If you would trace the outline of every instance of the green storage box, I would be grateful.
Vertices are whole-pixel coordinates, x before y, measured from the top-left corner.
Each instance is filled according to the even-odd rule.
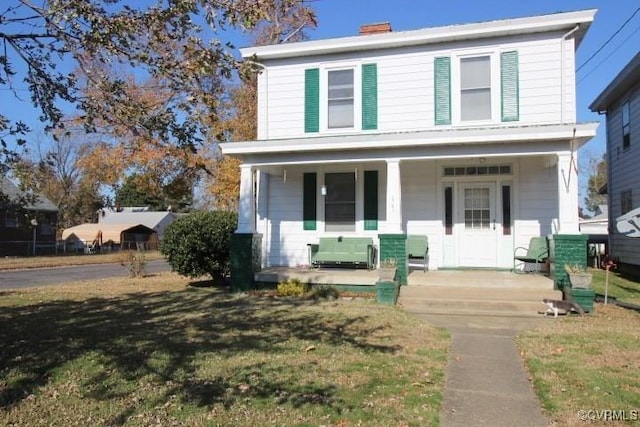
[[[377,281],[376,284],[376,299],[379,304],[395,305],[396,303],[399,291],[399,284],[394,281]]]
[[[593,289],[571,288],[571,296],[574,302],[578,304],[588,313],[593,312],[593,307],[595,296],[595,292]]]

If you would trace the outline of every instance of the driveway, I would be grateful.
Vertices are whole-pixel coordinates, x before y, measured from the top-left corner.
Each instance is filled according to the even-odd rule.
[[[128,276],[128,272],[125,268],[118,264],[95,264],[89,265],[67,266],[63,267],[0,271],[0,290],[17,289],[31,287],[53,285],[74,281],[79,281],[112,277],[124,277]],[[170,267],[165,260],[147,261],[146,270],[148,274],[170,271]]]

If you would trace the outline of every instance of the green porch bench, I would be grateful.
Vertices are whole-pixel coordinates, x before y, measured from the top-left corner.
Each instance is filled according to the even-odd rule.
[[[369,269],[372,269],[374,265],[374,257],[375,253],[372,238],[360,237],[343,237],[323,237],[319,238],[319,243],[315,244],[308,244],[311,265],[318,267],[322,265],[334,265],[353,264],[357,266],[365,266]]]
[[[426,272],[428,268],[428,253],[429,249],[428,240],[428,236],[424,235],[408,235],[406,245],[408,266],[410,266],[412,260],[420,260],[424,272]]]

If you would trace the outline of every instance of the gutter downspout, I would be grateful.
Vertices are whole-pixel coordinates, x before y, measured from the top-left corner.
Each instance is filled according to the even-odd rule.
[[[560,91],[561,99],[561,123],[565,124],[565,109],[564,100],[565,96],[564,92],[565,86],[565,43],[568,37],[570,36],[580,28],[580,24],[577,24],[575,27],[566,33],[561,37],[561,92]]]

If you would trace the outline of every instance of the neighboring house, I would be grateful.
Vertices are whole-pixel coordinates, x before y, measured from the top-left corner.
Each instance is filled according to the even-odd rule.
[[[608,205],[599,205],[595,212],[594,216],[587,218],[581,218],[579,224],[580,233],[583,234],[598,236],[608,236],[608,223],[609,219],[608,212]]]
[[[152,229],[142,224],[136,223],[103,224],[90,223],[86,223],[67,228],[62,233],[62,238],[66,244],[66,251],[94,252],[106,250],[151,249],[156,249],[158,241],[156,232]]]
[[[640,273],[640,225],[640,169],[637,164],[640,157],[640,77],[640,51],[634,57],[590,105],[592,111],[606,114],[607,148],[607,187],[609,210],[610,248],[611,255],[619,260],[621,269],[634,271]]]
[[[573,12],[397,32],[391,32],[390,24],[365,25],[358,36],[241,49],[242,56],[262,69],[258,79],[258,140],[220,144],[224,153],[242,159],[237,253],[251,254],[249,245],[261,244],[263,267],[308,265],[308,244],[317,242],[321,236],[371,236],[379,250],[378,263],[399,247],[408,233],[429,236],[429,269],[469,267],[512,268],[514,247],[527,246],[530,238],[554,233],[578,234],[578,200],[577,149],[594,136],[598,123],[576,123],[575,52],[594,18],[595,9]]]
[[[0,255],[7,256],[20,256],[50,253],[55,252],[58,209],[52,202],[42,195],[31,195],[20,190],[11,180],[3,176],[0,179]]]
[[[180,214],[167,211],[151,211],[146,207],[122,207],[124,208],[112,209],[106,208],[99,211],[98,219],[98,223],[111,224],[142,224],[156,232],[158,240],[162,240],[166,227],[178,218]]]

